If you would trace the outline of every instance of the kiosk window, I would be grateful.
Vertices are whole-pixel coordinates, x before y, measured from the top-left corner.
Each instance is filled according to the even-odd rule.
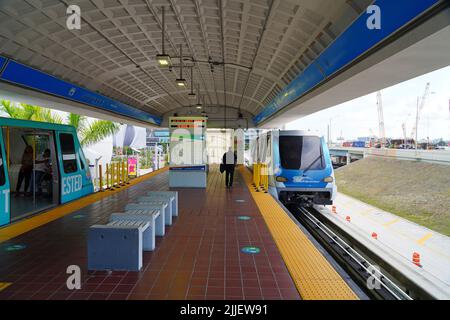
[[[77,171],[77,159],[75,150],[75,146],[73,136],[74,135],[70,134],[63,133],[59,135],[63,164],[65,174],[66,173],[72,173]]]

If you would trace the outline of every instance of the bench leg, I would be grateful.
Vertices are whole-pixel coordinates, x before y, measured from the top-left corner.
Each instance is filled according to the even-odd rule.
[[[172,209],[173,216],[177,216],[179,215],[178,208],[178,198],[176,195],[175,198],[173,202],[173,211]]]
[[[155,223],[155,232],[156,236],[164,236],[165,234],[165,212],[160,211],[160,213],[158,217],[156,218]]]
[[[143,250],[146,251],[153,251],[155,248],[155,219],[153,216],[152,222],[151,222],[149,227],[143,232]]]
[[[165,209],[165,225],[172,225],[172,207],[170,201]]]
[[[173,200],[170,200],[171,211],[172,213],[172,217],[177,216],[177,209],[175,203],[175,199],[171,199]]]
[[[88,270],[116,270],[139,271],[142,267],[142,252],[143,248],[142,241],[142,232],[138,229],[117,228],[91,227],[88,234]]]

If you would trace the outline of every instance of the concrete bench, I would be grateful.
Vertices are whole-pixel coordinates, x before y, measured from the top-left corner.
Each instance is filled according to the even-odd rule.
[[[166,225],[172,225],[172,208],[168,199],[164,198],[156,198],[148,196],[142,196],[137,198],[138,203],[143,204],[150,206],[164,206],[165,222]]]
[[[88,270],[116,270],[139,271],[142,267],[143,235],[150,225],[149,222],[141,221],[134,221],[125,220],[121,221],[112,221],[105,225],[94,225],[90,227],[88,235]]]
[[[129,210],[125,212],[116,213],[112,213],[110,217],[110,221],[140,221],[149,223],[149,227],[143,233],[143,251],[153,251],[155,248],[155,229],[158,221],[164,229],[164,224],[161,219],[157,220],[160,215],[160,210]]]
[[[158,197],[169,198],[172,204],[172,216],[178,216],[179,213],[178,208],[178,192],[176,191],[151,191],[147,193],[147,196],[158,198]]]
[[[160,214],[155,220],[155,236],[165,236],[165,224],[166,224],[165,220],[167,208],[168,207],[167,203],[152,203],[154,204],[148,203],[130,203],[125,206],[125,212],[139,210],[147,211],[148,212],[152,212],[156,209]]]

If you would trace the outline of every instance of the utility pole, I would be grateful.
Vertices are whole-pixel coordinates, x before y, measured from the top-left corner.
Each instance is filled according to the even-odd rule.
[[[419,114],[419,97],[417,97],[416,113],[416,117],[415,132],[415,150],[417,150],[417,146],[418,146],[417,142],[418,136],[418,130]]]
[[[383,147],[384,148],[386,143],[385,134],[385,130],[384,119],[382,103],[381,93],[380,90],[377,94],[377,106],[379,125],[379,133],[381,141],[381,147]]]
[[[404,140],[404,146],[406,149],[407,143],[406,128],[406,124],[404,123],[402,123],[403,136]]]
[[[327,134],[328,140],[327,138],[328,142],[328,147],[331,147],[330,132],[330,124],[328,124],[327,129]]]

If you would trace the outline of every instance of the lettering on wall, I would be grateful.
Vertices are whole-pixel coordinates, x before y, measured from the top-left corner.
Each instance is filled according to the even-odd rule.
[[[379,6],[375,5],[372,5],[367,8],[366,13],[370,15],[367,19],[366,21],[366,25],[369,30],[380,30],[381,28],[381,10]]]
[[[69,30],[81,30],[81,10],[79,6],[77,5],[69,5],[67,8],[66,13],[66,14],[70,15],[68,16],[66,21],[66,25]]]

